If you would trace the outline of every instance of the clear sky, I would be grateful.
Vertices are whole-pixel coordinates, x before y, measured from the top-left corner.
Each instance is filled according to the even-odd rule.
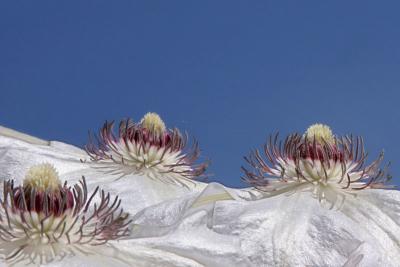
[[[212,160],[210,180],[236,187],[244,186],[240,179],[244,155],[263,144],[268,134],[278,131],[285,135],[294,131],[303,132],[312,122],[328,123],[337,134],[353,133],[364,137],[371,161],[384,148],[386,161],[391,161],[394,182],[400,185],[399,139],[400,127],[400,15],[400,2],[396,1],[129,1],[53,1],[1,1],[0,6],[0,124],[46,139],[59,140],[80,146],[85,145],[88,130],[97,130],[104,121],[129,117],[139,120],[146,111],[157,111],[169,126],[186,130],[199,140],[203,156]]]

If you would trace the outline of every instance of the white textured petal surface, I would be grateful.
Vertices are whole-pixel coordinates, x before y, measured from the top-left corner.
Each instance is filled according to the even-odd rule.
[[[90,190],[98,185],[112,194],[121,196],[123,209],[130,212],[134,221],[131,237],[110,243],[114,248],[107,246],[98,247],[93,255],[77,255],[45,266],[306,266],[399,266],[400,258],[400,192],[391,190],[365,190],[359,193],[357,197],[348,196],[340,210],[331,210],[321,207],[320,203],[308,192],[295,193],[289,196],[281,195],[265,199],[251,201],[256,195],[243,190],[230,189],[216,183],[206,184],[195,182],[196,186],[186,188],[164,183],[139,176],[126,176],[116,181],[114,177],[99,172],[80,160],[88,160],[86,153],[78,148],[58,142],[39,141],[14,132],[3,134],[0,127],[0,180],[15,178],[20,181],[31,165],[46,162],[52,163],[57,169],[62,179],[73,183],[85,175]]]

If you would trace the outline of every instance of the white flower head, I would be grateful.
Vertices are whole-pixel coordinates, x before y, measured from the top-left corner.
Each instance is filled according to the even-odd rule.
[[[347,195],[356,195],[357,191],[368,188],[386,188],[385,183],[392,177],[386,173],[388,165],[382,170],[379,166],[383,158],[383,153],[369,165],[365,166],[367,155],[364,150],[364,143],[362,137],[353,138],[352,136],[336,137],[327,125],[315,124],[308,128],[304,136],[296,133],[288,136],[284,141],[280,141],[277,134],[270,137],[263,150],[264,155],[257,150],[244,159],[254,168],[250,170],[243,168],[245,175],[244,180],[270,196],[286,193],[290,194],[299,191],[312,191],[314,196],[322,203],[327,204],[332,208],[339,200],[343,201]]]
[[[113,201],[111,196],[98,188],[89,196],[84,178],[72,188],[60,182],[55,168],[49,164],[41,164],[32,167],[27,173],[22,186],[15,186],[13,180],[4,181],[4,198],[0,200],[0,240],[0,255],[10,264],[23,262],[37,264],[42,264],[61,259],[77,250],[84,251],[87,246],[101,245],[111,240],[118,239],[128,234],[128,215],[119,208],[120,202],[117,196]],[[99,193],[99,203],[94,203],[94,197]]]
[[[120,178],[129,174],[135,174],[144,175],[152,179],[159,180],[165,182],[186,186],[186,182],[199,177],[203,174],[207,166],[207,163],[195,164],[199,156],[199,148],[196,141],[191,149],[187,149],[187,135],[182,135],[178,129],[167,129],[164,123],[158,114],[154,113],[147,113],[139,123],[134,123],[130,119],[122,120],[119,125],[118,135],[114,133],[113,128],[114,122],[106,122],[96,138],[97,142],[90,141],[86,146],[86,150],[94,164],[93,166],[110,174],[118,175]]]

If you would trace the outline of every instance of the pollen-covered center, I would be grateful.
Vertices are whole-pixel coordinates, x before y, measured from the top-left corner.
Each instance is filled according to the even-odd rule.
[[[54,166],[48,163],[44,163],[42,164],[36,165],[30,168],[27,173],[23,182],[23,187],[28,188],[34,189],[37,191],[43,192],[47,190],[53,192],[59,189],[61,185],[58,174]]]
[[[143,128],[145,128],[154,133],[160,135],[165,132],[166,128],[165,124],[158,114],[156,113],[148,112],[150,113],[145,114],[140,123],[141,124]]]
[[[319,143],[323,143],[324,141],[330,144],[334,144],[334,136],[329,126],[322,124],[317,124],[319,123],[309,126],[304,135],[311,139],[315,138],[315,140]]]

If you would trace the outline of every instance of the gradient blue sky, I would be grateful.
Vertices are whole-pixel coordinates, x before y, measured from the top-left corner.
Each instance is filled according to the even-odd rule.
[[[384,148],[387,161],[392,161],[392,171],[395,183],[400,184],[399,140],[400,56],[400,3],[395,1],[105,1],[1,1],[0,6],[0,124],[46,139],[59,140],[81,146],[85,144],[88,130],[97,130],[104,121],[129,117],[139,120],[146,111],[159,112],[169,126],[186,130],[200,141],[203,156],[213,160],[209,172],[214,174],[210,179],[235,187],[245,186],[240,180],[243,158],[250,150],[261,146],[268,134],[277,131],[286,134],[295,131],[303,132],[311,123],[319,122],[328,123],[337,134],[351,133],[364,136],[371,160]]]

